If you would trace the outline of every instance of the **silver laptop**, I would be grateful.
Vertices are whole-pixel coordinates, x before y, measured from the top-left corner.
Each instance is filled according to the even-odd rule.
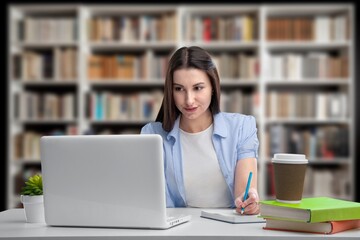
[[[166,229],[190,220],[190,216],[167,216],[166,205],[165,185],[162,138],[158,135],[137,135],[104,135],[70,136],[46,136],[41,138],[41,160],[44,194],[45,220],[48,225],[57,226],[116,227],[125,228],[145,228]]]

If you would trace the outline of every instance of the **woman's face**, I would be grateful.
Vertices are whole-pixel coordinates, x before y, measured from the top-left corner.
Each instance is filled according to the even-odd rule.
[[[182,114],[182,117],[184,117],[188,120],[197,120],[208,115],[209,108],[211,101],[212,92],[212,88],[209,77],[203,71],[193,68],[187,69],[180,69],[175,71],[173,77],[173,95],[176,106]]]

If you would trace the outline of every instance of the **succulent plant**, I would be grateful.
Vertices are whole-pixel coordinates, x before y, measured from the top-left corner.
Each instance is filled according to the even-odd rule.
[[[43,195],[43,191],[42,176],[38,174],[29,178],[28,181],[25,182],[25,186],[21,189],[21,194],[24,195],[36,196],[37,195]]]

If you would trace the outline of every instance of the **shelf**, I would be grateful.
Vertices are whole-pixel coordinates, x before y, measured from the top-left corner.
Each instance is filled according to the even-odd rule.
[[[77,120],[19,120],[15,122],[19,123],[17,124],[35,125],[49,125],[56,124],[54,125],[65,124],[76,124],[77,122]]]
[[[320,42],[298,41],[270,41],[266,43],[266,45],[269,50],[303,50],[325,50],[340,49],[349,48],[352,44],[348,41],[334,42]]]
[[[17,82],[21,84],[24,86],[42,86],[46,87],[51,86],[60,86],[58,87],[65,86],[77,86],[78,84],[79,83],[75,80],[55,80],[37,81],[20,80]]]
[[[286,119],[279,118],[275,119],[269,119],[265,120],[265,124],[267,125],[280,124],[284,124],[303,125],[312,125],[314,124],[319,125],[324,124],[328,125],[335,124],[350,124],[350,119],[325,119],[325,120],[309,118],[302,118],[304,119],[299,118],[293,119],[295,118],[290,119]]]
[[[351,164],[351,162],[349,158],[343,158],[325,159],[320,158],[318,159],[310,160],[309,163],[311,165],[346,165]]]
[[[151,49],[158,50],[171,50],[177,47],[177,46],[176,42],[168,41],[158,41],[148,42],[132,41],[130,42],[111,41],[107,42],[93,42],[88,44],[88,45],[91,49],[96,51],[105,50],[129,50],[136,51],[145,50],[149,48]]]
[[[18,4],[20,5],[16,5],[16,9],[25,13],[30,14],[37,14],[41,13],[50,14],[56,15],[57,14],[69,13],[76,14],[80,5],[75,4],[53,4],[49,5],[43,4]]]
[[[12,44],[19,47],[24,48],[31,48],[44,49],[58,47],[78,47],[78,42],[76,41],[65,42],[61,41],[60,42],[54,41],[56,42],[13,42]]]
[[[260,10],[260,6],[255,4],[247,4],[240,7],[242,8],[235,8],[235,7],[231,5],[211,4],[204,5],[200,5],[196,4],[198,5],[192,5],[190,9],[189,7],[187,10],[187,14],[204,14],[204,13],[208,15],[218,15],[222,13],[230,14],[249,13],[256,13]]]
[[[129,4],[123,5],[114,5],[110,6],[105,4],[92,4],[87,7],[87,8],[91,14],[104,14],[109,15],[116,14],[120,15],[125,13],[128,14],[130,13],[135,14],[151,14],[169,12],[174,12],[178,9],[177,8],[173,6],[164,4],[165,5],[157,5],[155,6],[151,4],[141,4],[133,5]]]
[[[332,159],[322,158],[313,158],[309,159],[309,165],[346,165],[351,164],[351,162],[350,158],[342,158],[336,157]],[[268,165],[271,164],[272,164],[271,159],[267,159],[266,162]],[[308,157],[307,155],[306,157]]]
[[[342,12],[350,10],[348,8],[352,5],[340,4],[331,4],[333,3],[325,4],[318,4],[314,3],[316,4],[311,4],[310,6],[306,4],[293,4],[277,5],[273,5],[267,6],[267,12],[268,16],[306,16],[313,15],[332,14]]]
[[[89,85],[92,86],[118,86],[137,87],[151,86],[156,87],[163,87],[164,83],[162,79],[146,80],[139,80],[125,79],[123,80],[88,80]]]
[[[41,162],[40,159],[35,159],[35,158],[33,159],[19,159],[11,160],[16,164],[20,165],[27,164],[39,164],[40,166]]]
[[[255,50],[259,47],[259,43],[256,41],[249,42],[241,41],[212,41],[208,42],[198,41],[192,42],[186,41],[188,42],[184,42],[184,45],[189,46],[195,45],[211,51],[218,50],[216,51],[223,50],[229,50],[233,51],[240,50],[248,49]]]
[[[236,87],[243,86],[255,87],[260,84],[258,80],[248,79],[228,79],[222,78],[220,82],[220,86],[229,87]]]
[[[144,80],[134,80],[130,79],[116,80],[102,80],[98,79],[100,80],[88,80],[89,85],[92,86],[96,87],[101,86],[116,86],[137,87],[142,87],[146,86],[153,87],[163,87],[164,85],[164,80],[162,79]],[[228,87],[235,87],[244,86],[254,87],[258,85],[259,84],[258,80],[248,79],[228,79],[222,78],[220,84],[221,86]]]
[[[351,201],[353,201],[352,197],[348,195],[342,195],[330,194],[332,195],[327,195],[327,197],[329,197],[339,199]],[[314,196],[314,195],[304,195],[303,198],[315,197]]]
[[[43,134],[119,134],[140,132],[141,127],[156,119],[144,120],[150,117],[154,118],[161,104],[165,78],[164,74],[167,58],[175,50],[183,46],[198,46],[207,50],[214,58],[219,68],[222,95],[221,110],[255,115],[259,139],[263,145],[259,148],[258,174],[259,194],[263,199],[267,193],[267,169],[270,159],[264,149],[280,151],[270,144],[272,139],[277,139],[277,130],[289,134],[278,138],[287,140],[294,133],[299,137],[283,149],[293,148],[300,152],[308,137],[322,147],[338,156],[345,155],[350,157],[329,159],[317,158],[309,160],[311,170],[325,169],[333,173],[334,169],[347,169],[340,182],[346,182],[340,193],[352,200],[355,195],[353,165],[356,161],[353,148],[355,116],[354,95],[355,76],[354,49],[354,7],[349,4],[239,4],[226,5],[222,4],[169,5],[83,4],[32,5],[9,5],[9,36],[11,48],[8,52],[9,71],[8,115],[20,117],[14,120],[10,118],[7,136],[8,150],[16,156],[37,156],[36,154],[24,153],[15,144],[33,146]],[[37,23],[28,29],[23,25],[26,20],[42,19],[67,18],[73,22],[66,32],[61,25],[61,33],[68,32],[70,36],[62,38],[46,38],[58,41],[36,42],[24,41],[15,39],[37,39],[38,34],[26,34],[25,30],[34,30],[44,33]],[[26,116],[47,116],[38,101],[48,94],[55,96],[56,101],[46,101],[48,112],[57,109],[57,101],[69,115],[53,114],[72,118],[51,120],[26,120]],[[343,137],[348,151],[342,151],[323,145],[315,133]],[[28,166],[37,168],[41,160],[28,158],[14,159],[8,154],[7,162],[10,168],[20,169]],[[339,31],[337,35],[321,42],[323,28],[317,24],[322,15],[331,27],[330,31],[346,29],[349,22],[349,34]],[[135,60],[131,64],[108,61],[107,55],[130,56]],[[120,112],[119,103],[124,111],[140,105],[148,113],[136,115]],[[168,17],[172,18],[170,32],[158,31],[153,23],[163,24]],[[14,172],[9,172],[6,186],[14,186]],[[119,29],[117,19],[121,19],[128,25],[112,33],[107,30]],[[47,76],[51,79],[24,80],[28,76]],[[311,118],[277,118],[276,116],[314,116]],[[124,120],[100,120],[103,112],[107,119],[121,118]],[[139,96],[140,102],[128,101],[132,96]],[[164,41],[148,40],[123,40],[132,39],[169,39]],[[47,56],[51,56],[52,66],[45,63]],[[294,22],[302,20],[296,33]],[[210,39],[253,39],[249,41],[241,40],[214,40]],[[315,118],[318,116],[339,116],[339,118]],[[16,201],[9,195],[8,207]],[[292,39],[320,39],[296,41],[279,39]],[[315,76],[335,76],[331,79],[319,78]],[[202,21],[203,17],[212,18],[210,22]],[[298,79],[279,79],[282,77],[298,77]],[[149,76],[141,80],[132,76]],[[232,26],[231,33],[226,31],[228,25]],[[304,32],[311,29],[314,34],[310,35]],[[122,39],[118,40],[98,41],[100,39]],[[300,76],[310,76],[316,78],[304,79]],[[72,95],[63,101],[62,95]],[[278,18],[286,21],[272,23]],[[307,155],[316,154],[305,149]],[[288,32],[287,24],[294,28]],[[149,16],[150,26],[144,16]],[[93,61],[92,56],[102,56]],[[100,78],[107,75],[114,78]],[[234,24],[242,24],[239,29]],[[74,34],[74,24],[78,33]],[[200,39],[195,42],[188,39]],[[247,32],[249,26],[254,28]],[[296,108],[290,107],[297,103]],[[88,79],[92,76],[98,79]],[[120,79],[126,76],[130,79]]]
[[[327,195],[327,197],[330,197],[340,199],[351,201],[353,201],[352,197],[348,195],[337,195],[331,194],[333,195]],[[275,195],[267,195],[264,200],[274,200],[276,199]],[[305,198],[314,197],[314,195],[303,194],[302,198]]]
[[[347,79],[298,79],[285,79],[283,80],[268,80],[264,83],[269,86],[302,86],[306,85],[315,86],[327,86],[338,85],[340,86],[345,85],[349,85],[351,80]]]
[[[89,120],[89,123],[93,125],[132,125],[136,126],[140,125],[144,125],[151,121],[152,120]]]

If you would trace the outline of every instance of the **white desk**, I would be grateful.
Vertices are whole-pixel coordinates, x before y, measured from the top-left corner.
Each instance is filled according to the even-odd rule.
[[[110,228],[86,228],[64,227],[50,227],[43,224],[35,224],[25,223],[24,209],[12,209],[0,213],[0,239],[25,239],[23,238],[60,239],[72,238],[81,239],[129,239],[133,240],[142,239],[158,240],[165,239],[172,239],[177,240],[184,239],[232,239],[236,240],[247,239],[291,239],[291,240],[328,238],[347,239],[360,239],[360,229],[346,231],[332,235],[310,234],[291,232],[267,230],[263,230],[264,223],[240,224],[231,224],[203,218],[200,217],[200,209],[182,208],[169,210],[193,215],[190,222],[165,230],[122,229]]]

